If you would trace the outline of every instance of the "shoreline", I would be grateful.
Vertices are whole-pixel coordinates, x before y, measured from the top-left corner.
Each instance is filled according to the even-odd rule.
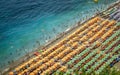
[[[2,73],[0,73],[0,75],[3,75],[1,74],[5,75],[10,71],[14,69],[12,68],[14,68],[24,62],[25,62],[31,58],[35,57],[34,56],[34,52],[35,52],[41,49],[41,50],[46,48],[46,49],[51,46],[58,42],[58,40],[59,42],[61,38],[62,39],[69,34],[74,31],[87,21],[90,19],[91,19],[96,16],[99,15],[104,12],[109,10],[111,8],[115,6],[117,6],[115,5],[120,3],[120,1],[116,1],[115,3],[110,4],[110,6],[106,9],[98,13],[97,13],[91,17],[82,21],[82,22],[79,21],[78,23],[67,29],[62,33],[58,35],[56,35],[56,37],[51,40],[47,42],[45,42],[47,43],[43,45],[45,46],[41,46],[39,47],[35,50],[29,53],[28,53],[25,55],[21,57],[8,67],[9,68],[4,69]],[[16,65],[13,65],[14,64]]]

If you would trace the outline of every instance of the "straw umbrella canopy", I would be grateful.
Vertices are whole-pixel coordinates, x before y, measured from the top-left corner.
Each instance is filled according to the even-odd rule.
[[[37,61],[41,55],[39,54],[38,56],[34,57]]]
[[[67,70],[66,66],[62,66],[59,70],[63,72],[65,72]]]
[[[30,60],[29,59],[28,64],[32,64],[32,61]]]
[[[40,65],[41,60],[40,60],[35,64]]]
[[[20,69],[19,68],[15,68],[15,70],[17,73]]]
[[[9,75],[14,75],[14,73],[13,72],[9,72]]]
[[[36,70],[38,73],[40,70],[39,66]]]
[[[38,70],[34,70],[33,73],[36,74],[38,73]]]
[[[42,55],[41,55],[43,52],[41,54],[37,56],[39,60],[42,59]]]
[[[21,75],[22,75],[26,73],[27,72],[29,71],[27,69],[23,71],[22,70]]]
[[[21,68],[22,70],[23,66],[24,65],[21,65],[19,66],[15,69],[17,72],[20,71]]]
[[[34,61],[34,59],[30,59],[30,61],[27,61],[31,64],[31,66]]]
[[[22,66],[26,68],[27,68],[28,64],[28,62],[25,62]]]
[[[36,61],[38,59],[35,57],[31,59],[34,61]]]
[[[34,75],[36,74],[32,72],[31,74],[30,72],[30,75]]]
[[[25,71],[24,69],[24,73],[29,71],[28,70],[27,68]]]
[[[41,71],[41,66],[36,69],[36,70]]]
[[[22,75],[20,72],[18,75]]]
[[[20,66],[21,69],[25,67],[27,64],[25,63]]]
[[[28,71],[32,70],[34,67],[34,65],[31,65],[28,69]]]

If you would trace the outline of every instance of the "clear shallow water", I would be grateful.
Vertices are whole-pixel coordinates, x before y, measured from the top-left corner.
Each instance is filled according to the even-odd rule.
[[[94,0],[10,0],[8,1],[4,0],[0,0],[0,69],[4,69],[5,67],[9,65],[10,62],[19,58],[29,52],[30,52],[39,46],[36,42],[39,41],[41,45],[45,44],[45,40],[53,39],[56,35],[64,31],[68,28],[74,25],[77,21],[82,20],[82,18],[89,17],[93,15],[95,12],[97,8],[99,11],[105,9],[110,4],[115,1],[118,1],[116,0],[109,0],[107,3],[103,0],[99,0],[101,1],[97,4],[92,1]]]

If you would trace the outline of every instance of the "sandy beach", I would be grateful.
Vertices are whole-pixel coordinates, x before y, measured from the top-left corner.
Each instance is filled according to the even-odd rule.
[[[3,71],[2,71],[1,75],[5,75],[10,71],[14,69],[16,67],[24,62],[25,62],[31,59],[32,58],[36,57],[34,54],[34,52],[36,52],[40,50],[43,50],[44,51],[50,47],[54,45],[67,36],[75,31],[80,28],[81,24],[82,25],[89,20],[97,16],[99,16],[99,15],[104,13],[105,12],[118,5],[120,5],[120,4],[119,0],[118,2],[113,3],[110,7],[103,11],[95,14],[96,15],[92,15],[94,16],[81,22],[79,22],[75,25],[73,26],[75,27],[69,28],[64,32],[58,35],[52,40],[51,40],[45,44],[45,45],[38,48],[34,51],[27,54],[16,61],[9,66],[9,68],[8,68]],[[116,63],[119,64],[120,64],[120,63]]]

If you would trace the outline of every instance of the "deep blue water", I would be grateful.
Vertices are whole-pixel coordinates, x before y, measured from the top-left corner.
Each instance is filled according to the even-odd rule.
[[[0,69],[2,69],[9,65],[10,62],[19,58],[29,52],[30,52],[39,46],[39,44],[35,42],[37,41],[38,42],[39,41],[41,45],[44,45],[46,41],[44,40],[49,40],[55,38],[55,36],[64,31],[68,28],[74,25],[77,21],[81,20],[87,16],[88,17],[92,16],[96,11],[97,13],[96,9],[101,10],[103,10],[112,3],[117,0],[106,0],[108,2],[105,2],[105,0],[98,0],[100,1],[98,3],[94,3],[93,0],[0,0]]]

